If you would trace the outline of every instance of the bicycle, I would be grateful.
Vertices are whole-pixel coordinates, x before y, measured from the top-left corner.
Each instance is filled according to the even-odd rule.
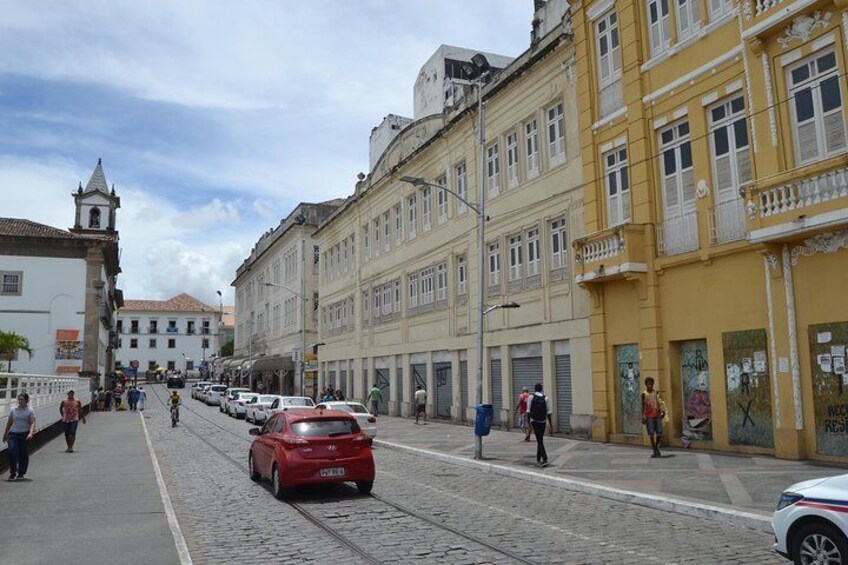
[[[171,423],[172,427],[176,427],[177,423],[179,420],[179,407],[174,405],[175,406],[171,406],[170,410],[171,416]]]

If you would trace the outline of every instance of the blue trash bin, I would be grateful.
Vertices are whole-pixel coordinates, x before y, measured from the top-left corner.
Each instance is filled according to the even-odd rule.
[[[489,435],[493,418],[493,404],[481,404],[476,406],[475,433],[476,436],[485,436]]]

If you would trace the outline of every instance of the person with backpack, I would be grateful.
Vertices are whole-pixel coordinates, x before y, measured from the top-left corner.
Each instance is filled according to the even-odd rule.
[[[534,389],[534,393],[529,400],[529,420],[537,442],[537,450],[536,457],[538,465],[543,468],[549,466],[547,455],[543,441],[546,425],[546,423],[551,425],[551,434],[553,429],[551,417],[552,409],[549,397],[543,393],[543,387],[542,383],[536,383]]]

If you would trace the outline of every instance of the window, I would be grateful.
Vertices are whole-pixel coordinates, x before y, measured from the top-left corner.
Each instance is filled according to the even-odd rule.
[[[422,270],[420,275],[421,287],[421,305],[427,305],[433,303],[434,293],[434,270],[431,266]]]
[[[170,349],[175,349],[176,345],[176,340],[172,338],[170,339],[168,339],[167,347]]]
[[[798,166],[835,155],[846,150],[846,136],[840,80],[835,52],[831,50],[823,54],[818,54],[789,69],[789,88],[793,103],[791,107],[796,158]]]
[[[422,202],[422,217],[423,231],[427,231],[431,229],[432,203],[431,195],[432,191],[430,186],[426,186],[421,190]]]
[[[600,117],[606,117],[622,108],[623,102],[621,87],[621,52],[617,21],[617,15],[614,10],[599,19],[596,29],[599,75],[599,95]]]
[[[367,290],[362,292],[361,309],[362,307],[362,318],[365,323],[369,322],[370,304],[369,297],[369,293]]]
[[[695,191],[692,166],[692,158],[688,122],[683,122],[666,129],[660,133],[662,180],[666,219],[677,217],[695,210]]]
[[[719,104],[709,109],[710,135],[716,204],[739,199],[738,189],[741,184],[750,181],[751,175],[749,145],[743,97],[738,97]]]
[[[193,321],[187,321],[187,332],[186,330],[187,335],[193,335],[195,332],[195,322]]]
[[[467,183],[466,166],[464,162],[455,167],[456,179],[456,187],[455,191],[458,196],[467,201],[468,197],[467,188]],[[466,203],[459,199],[457,206],[457,213],[460,214],[465,213],[467,208]]]
[[[383,230],[384,250],[389,252],[390,248],[391,221],[390,223],[391,210],[386,210],[383,215]]]
[[[389,315],[392,313],[393,299],[393,288],[391,283],[387,283],[382,286],[382,315]]]
[[[380,251],[380,239],[381,235],[380,226],[380,219],[378,216],[373,222],[373,228],[374,254],[375,256],[379,255]]]
[[[185,364],[186,371],[189,371],[194,370],[194,361],[190,359],[186,359]]]
[[[418,305],[418,274],[412,274],[408,276],[408,304],[409,308],[416,308]]]
[[[395,237],[396,245],[400,245],[402,241],[403,237],[403,217],[402,213],[401,204],[399,203],[394,206],[395,232]]]
[[[12,272],[6,271],[4,272],[0,272],[2,275],[2,291],[0,295],[22,295],[22,272]]]
[[[149,360],[148,363],[148,370],[151,371],[155,371],[158,366],[158,363],[154,360]]]
[[[461,255],[457,257],[457,295],[462,296],[467,294],[467,285],[468,273],[467,260],[465,255]]]
[[[415,194],[407,198],[407,223],[409,238],[412,239],[416,237],[417,219],[417,198]]]
[[[566,223],[564,217],[551,222],[551,269],[558,269],[566,267],[568,263],[566,244]]]
[[[710,13],[710,19],[714,22],[719,20],[731,14],[733,9],[733,4],[731,0],[709,0],[708,2]]]
[[[509,238],[509,280],[512,281],[520,280],[523,276],[523,263],[522,240],[521,235],[516,235]]]
[[[209,340],[208,338],[204,338],[203,340],[202,338],[202,348],[204,349],[208,349],[209,347]]]
[[[487,159],[486,163],[487,171],[487,187],[489,199],[499,194],[499,185],[498,181],[499,171],[499,162],[498,145],[494,144],[489,146],[486,150]]]
[[[202,323],[202,334],[206,335],[210,334],[210,320],[203,320]]]
[[[116,330],[119,334],[124,332],[123,327],[123,320],[120,320],[120,319],[116,321]]]
[[[152,319],[149,322],[148,333],[155,334],[159,333],[158,332],[158,320]]]
[[[527,231],[527,270],[526,275],[527,277],[538,275],[540,271],[540,258],[539,235],[539,228],[534,228]]]
[[[274,331],[279,331],[281,328],[281,309],[279,304],[275,304],[273,308],[272,315],[273,319],[272,322],[272,326]]]
[[[448,282],[447,277],[447,265],[443,263],[437,266],[436,273],[437,273],[436,280],[436,301],[443,301],[447,299]]]
[[[527,175],[528,179],[536,176],[539,172],[538,143],[538,131],[536,118],[525,123],[524,127],[525,133],[525,143]]]
[[[392,284],[394,299],[394,312],[401,312],[401,288],[400,279],[396,279]]]
[[[436,193],[437,199],[437,217],[438,223],[444,223],[448,217],[448,211],[447,192],[443,189],[437,189]],[[444,175],[436,180],[436,184],[443,187],[447,186],[447,177]]]
[[[157,340],[155,339],[149,339],[149,348],[151,348],[152,349],[157,347]]]
[[[547,110],[548,148],[548,154],[551,165],[562,163],[565,159],[565,139],[563,109],[562,103],[558,103]]]
[[[167,362],[167,369],[171,371],[173,371],[177,368],[176,367],[175,361],[172,360]]]
[[[131,349],[135,349],[138,348],[138,341],[136,338],[132,338],[130,341],[130,347]]]
[[[605,184],[607,200],[608,225],[613,226],[630,221],[631,207],[627,155],[627,147],[622,147],[603,155],[605,170]]]
[[[655,57],[665,52],[671,44],[671,32],[668,0],[647,0],[649,32],[651,49],[651,56]]]
[[[363,227],[363,254],[366,261],[370,259],[371,255],[370,251],[369,228],[367,223]]]
[[[95,207],[90,209],[89,214],[89,228],[100,228],[101,224],[101,212],[99,208]]]
[[[513,132],[506,136],[507,179],[508,186],[513,187],[517,186],[519,182],[518,157],[517,132]]]
[[[500,256],[499,243],[493,243],[488,245],[488,260],[489,264],[488,271],[488,281],[490,287],[497,287],[500,283]]]
[[[700,29],[700,0],[675,0],[677,4],[677,21],[678,41],[681,41],[691,36]]]
[[[134,334],[140,333],[139,332],[139,320],[137,319],[133,319],[135,320],[131,320],[130,324],[131,324],[130,332]]]
[[[122,349],[123,347],[123,341],[122,339],[118,339],[118,349]],[[116,362],[116,365],[120,365],[120,363]]]
[[[377,318],[382,315],[381,307],[382,303],[381,290],[378,286],[372,289],[373,303],[373,311],[375,318]]]

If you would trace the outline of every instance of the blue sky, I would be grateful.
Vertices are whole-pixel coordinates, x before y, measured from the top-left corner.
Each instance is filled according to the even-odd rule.
[[[298,201],[320,201],[350,195],[357,173],[368,170],[368,135],[387,113],[412,116],[412,88],[420,67],[442,43],[515,57],[528,47],[533,0],[293,0],[224,2],[215,0],[27,2],[0,0],[0,188],[3,216],[18,217],[65,228],[73,223],[72,189],[86,181],[101,156],[108,183],[114,183],[123,203],[117,220],[123,246],[120,285],[129,299],[163,299],[184,291],[215,305],[219,288],[231,303],[233,274],[259,235],[279,222]]]

